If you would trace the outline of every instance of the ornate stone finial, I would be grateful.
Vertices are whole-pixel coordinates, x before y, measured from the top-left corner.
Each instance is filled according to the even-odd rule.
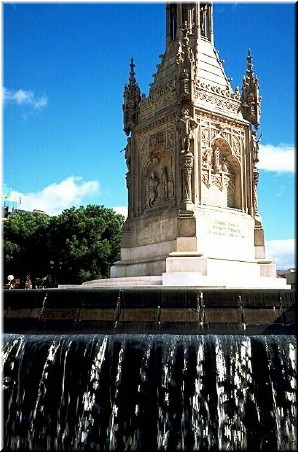
[[[130,74],[129,81],[130,83],[134,83],[136,82],[135,77],[135,72],[134,70],[135,66],[134,61],[132,56],[130,64]]]
[[[250,49],[248,49],[246,74],[243,78],[242,93],[241,97],[242,103],[242,107],[243,117],[249,121],[257,128],[259,127],[260,119],[260,108],[261,98],[259,94],[259,82],[257,76],[254,74],[252,60],[252,54]]]
[[[133,58],[131,58],[130,66],[129,83],[125,84],[123,97],[124,97],[123,109],[124,115],[124,132],[128,135],[134,128],[136,124],[137,118],[137,112],[141,96],[140,90],[138,85],[136,81],[134,68],[135,66]]]
[[[249,63],[247,64],[248,68],[252,70],[253,67],[252,62],[252,56],[251,49],[248,49],[247,62]]]

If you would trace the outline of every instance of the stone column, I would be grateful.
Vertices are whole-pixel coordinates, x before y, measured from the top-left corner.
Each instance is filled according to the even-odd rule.
[[[130,172],[127,172],[126,175],[126,185],[128,192],[128,218],[132,217],[131,216],[131,208],[132,210],[131,203],[131,177]]]
[[[254,168],[253,171],[253,201],[254,215],[257,216],[258,216],[258,205],[257,192],[257,188],[259,177],[259,173],[257,168]]]
[[[194,158],[193,153],[190,152],[186,153],[182,153],[180,157],[182,173],[182,194],[181,209],[186,210],[192,210],[194,206],[192,199],[192,176],[193,170]]]

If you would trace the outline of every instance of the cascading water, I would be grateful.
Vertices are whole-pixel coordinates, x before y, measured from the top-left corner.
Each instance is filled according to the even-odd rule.
[[[34,335],[4,334],[2,347],[4,424],[3,431],[5,450],[248,450],[296,450],[296,337],[292,335],[265,336],[223,335],[123,334]]]

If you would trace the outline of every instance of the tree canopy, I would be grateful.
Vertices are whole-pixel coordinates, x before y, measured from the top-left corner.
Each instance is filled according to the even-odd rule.
[[[19,211],[15,212],[4,221],[3,234],[3,259],[4,281],[8,274],[12,274],[23,282],[28,274],[34,279],[50,276],[52,280],[60,284],[79,284],[88,280],[108,277],[111,266],[120,256],[122,226],[125,218],[111,209],[95,205],[90,205],[83,207],[66,209],[60,215],[51,217],[40,213]]]

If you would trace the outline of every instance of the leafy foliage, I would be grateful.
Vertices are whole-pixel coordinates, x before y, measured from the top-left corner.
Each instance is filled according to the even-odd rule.
[[[49,217],[38,213],[25,212],[21,211],[10,215],[4,223],[3,234],[4,250],[3,248],[4,266],[4,270],[6,274],[12,274],[16,275],[23,280],[26,274],[30,272],[32,274],[43,273],[48,271],[49,256],[47,247],[46,238],[49,222]]]
[[[121,245],[121,235],[124,217],[110,209],[94,205],[83,207],[66,209],[58,216],[50,217],[38,213],[24,212],[14,213],[4,223],[4,270],[6,277],[10,272],[23,280],[29,272],[32,278],[43,277],[49,274],[59,283],[74,284],[79,284],[87,280],[108,277],[111,265],[119,258]]]

